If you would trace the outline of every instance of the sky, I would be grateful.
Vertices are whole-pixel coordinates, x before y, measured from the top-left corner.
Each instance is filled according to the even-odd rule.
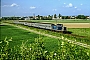
[[[70,16],[74,15],[75,16],[81,14],[86,15],[90,15],[90,0],[1,0],[1,14],[2,18],[4,16],[33,16],[33,14],[37,15],[41,15],[44,16],[57,14],[58,16],[59,13],[64,16]]]

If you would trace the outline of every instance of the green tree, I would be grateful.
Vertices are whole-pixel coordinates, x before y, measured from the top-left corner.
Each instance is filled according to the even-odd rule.
[[[44,20],[44,18],[45,17],[41,16],[41,20]]]
[[[54,18],[57,18],[57,16],[58,15],[54,14]]]
[[[40,15],[36,16],[38,17],[38,20],[40,20]]]
[[[59,14],[59,19],[61,16],[61,14]]]
[[[48,15],[48,20],[52,20],[52,16]]]
[[[77,18],[80,19],[86,19],[86,16],[82,15],[78,15]]]
[[[62,16],[62,19],[66,19],[67,16]]]

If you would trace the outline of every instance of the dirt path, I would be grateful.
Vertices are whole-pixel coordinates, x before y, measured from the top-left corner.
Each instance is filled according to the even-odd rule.
[[[8,24],[4,23],[7,25],[10,25],[18,28],[26,30],[34,33],[46,36],[52,38],[60,39],[70,42],[68,43],[72,43],[83,47],[88,48],[90,49],[90,45],[85,44],[80,42],[73,41],[63,37],[64,36],[59,37],[48,34],[47,34],[37,31],[32,30],[21,26],[11,25],[13,24]]]

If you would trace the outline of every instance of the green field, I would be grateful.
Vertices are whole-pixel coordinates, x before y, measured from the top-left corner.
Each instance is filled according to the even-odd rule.
[[[0,25],[1,31],[1,35],[0,39],[1,41],[4,40],[7,36],[7,40],[11,38],[13,39],[12,43],[9,45],[12,46],[21,45],[22,42],[25,42],[25,40],[31,40],[28,42],[33,42],[33,39],[39,36],[36,34],[35,36],[34,34],[27,31],[23,30],[10,26],[6,25],[2,25],[1,27]]]
[[[10,47],[13,47],[19,45],[20,46],[22,42],[24,42],[28,40],[28,44],[29,44],[33,42],[34,42],[35,38],[38,38],[40,36],[45,40],[46,44],[46,49],[50,50],[51,51],[57,48],[58,47],[54,47],[58,45],[57,44],[58,40],[56,39],[51,38],[39,35],[28,31],[24,30],[14,27],[6,25],[2,26],[0,26],[1,30],[1,32],[0,41],[4,40],[7,36],[7,40],[11,38],[11,36],[13,41],[10,43]],[[50,40],[51,40],[51,41],[50,42]],[[50,45],[50,43],[51,43],[51,44]]]
[[[89,33],[85,33],[85,35],[83,35],[84,34],[84,31],[83,34],[78,34],[78,33],[75,33],[76,31],[78,31],[78,32],[82,32],[80,29],[79,30],[77,30],[77,28],[74,28],[74,30],[72,28],[69,29],[67,29],[72,32],[72,34],[74,34],[77,35],[77,36],[73,36],[70,34],[69,36],[68,34],[62,34],[62,33],[58,33],[58,32],[52,32],[52,31],[44,30],[44,29],[37,29],[37,28],[30,27],[28,28],[28,26],[20,25],[19,25],[29,29],[31,29],[35,31],[38,31],[42,33],[46,33],[46,34],[54,35],[54,36],[60,37],[60,36],[64,36],[66,38],[70,39],[70,40],[75,40],[80,42],[85,43],[90,45],[89,41],[90,42],[90,37],[88,36]],[[83,29],[83,28],[81,28],[82,30],[86,30],[87,32],[89,32],[90,30],[89,28],[85,28]],[[79,36],[85,36],[85,37],[79,37]],[[78,35],[80,35],[78,36]]]
[[[57,20],[57,23],[90,23],[90,20],[78,20],[72,19],[74,20],[70,20],[66,19],[68,20]],[[25,20],[29,22],[29,21],[36,22],[43,22],[52,23],[56,23],[56,20]],[[23,20],[22,19],[22,21],[23,21]]]
[[[40,59],[42,59],[39,57],[43,57],[48,60],[48,59],[52,60],[53,59],[57,59],[55,60],[59,59],[63,60],[68,59],[75,59],[75,60],[79,59],[83,59],[87,60],[90,59],[90,51],[89,51],[90,49],[86,48],[76,45],[72,44],[73,43],[68,43],[68,42],[57,39],[44,36],[33,33],[19,28],[8,25],[0,25],[1,30],[0,34],[1,32],[0,41],[0,50],[1,58],[0,58],[1,60],[10,59],[14,59],[14,60],[18,58],[19,59],[27,59],[27,60],[29,59],[34,60],[32,59],[36,60],[37,58]],[[35,28],[31,27],[24,26],[22,25],[18,25],[23,27],[26,28],[30,29],[32,30],[41,32],[51,34],[57,36],[63,36],[68,38],[75,39],[75,37],[73,37],[73,38],[63,34],[58,33],[45,30]],[[9,41],[9,40],[12,36],[12,41],[9,42],[9,47],[6,45],[8,45],[7,40]],[[2,41],[6,42],[7,43],[4,47],[4,43],[2,43]],[[24,44],[27,40],[27,42],[24,47]],[[43,44],[45,49],[42,48],[42,46]],[[13,51],[12,53],[12,49],[14,49]],[[73,31],[75,30],[70,29]],[[5,41],[6,36],[7,38]],[[87,30],[89,31],[88,28]],[[87,41],[86,43],[88,44]],[[78,31],[80,31],[79,29]],[[23,45],[22,43],[23,41]],[[18,46],[20,47],[17,47]],[[17,48],[14,48],[15,47]],[[24,57],[26,58],[23,58]]]
[[[11,26],[7,25],[2,25],[1,27],[0,25],[1,31],[1,35],[0,39],[1,41],[5,39],[7,36],[7,40],[11,38],[13,39],[12,43],[10,43],[10,47],[13,47],[19,45],[20,46],[22,42],[24,42],[28,40],[29,41],[28,44],[32,43],[33,41],[34,43],[34,39],[39,37],[40,36],[45,40],[46,45],[46,49],[50,51],[55,50],[57,47],[58,40],[56,39],[51,38],[43,36],[37,34],[24,30]],[[35,28],[35,29],[31,27],[30,29],[32,29],[38,31],[44,32],[50,34],[58,36],[62,36],[60,35],[65,36],[63,35],[65,34],[61,35],[63,34],[61,33],[62,34],[53,32],[51,34],[51,32],[46,30],[45,32],[44,30]],[[72,38],[74,39],[76,38],[71,37],[73,38],[69,37],[66,35],[65,37],[71,38],[72,40]],[[73,32],[73,29],[69,29],[72,30]],[[87,37],[88,32],[86,35]],[[76,30],[75,29],[75,31],[76,31]]]
[[[90,28],[70,28],[67,30],[74,32],[71,34],[75,34],[81,36],[85,36],[90,38]]]

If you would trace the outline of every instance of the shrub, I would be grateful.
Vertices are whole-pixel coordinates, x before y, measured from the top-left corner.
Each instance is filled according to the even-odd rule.
[[[25,43],[22,42],[21,46],[17,46],[21,48],[20,49],[16,49],[16,48],[15,46],[13,50],[13,48],[9,48],[9,42],[13,41],[12,40],[12,38],[8,40],[7,39],[6,37],[5,40],[1,41],[0,44],[1,47],[0,52],[0,60],[89,60],[90,58],[90,53],[89,49],[88,49],[75,45],[74,44],[59,40],[58,41],[58,49],[56,51],[52,51],[50,52],[45,50],[44,43],[44,39],[41,37],[37,37],[39,38],[35,38],[35,42],[29,45],[27,45],[27,41],[28,42],[27,40]]]

